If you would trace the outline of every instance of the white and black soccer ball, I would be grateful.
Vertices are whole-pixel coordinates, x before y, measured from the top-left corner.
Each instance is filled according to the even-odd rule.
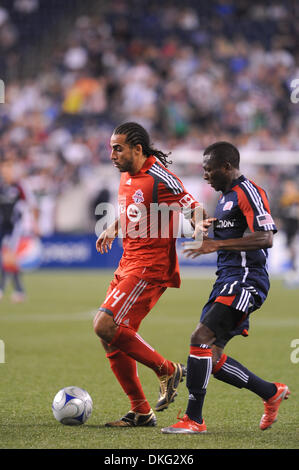
[[[86,422],[92,413],[93,403],[89,393],[84,389],[74,386],[70,386],[62,389],[55,395],[52,405],[52,411],[56,420],[65,425],[80,425]]]

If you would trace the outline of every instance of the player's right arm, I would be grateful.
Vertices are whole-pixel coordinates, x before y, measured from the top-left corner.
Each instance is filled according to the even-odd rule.
[[[101,254],[108,253],[109,250],[111,250],[114,239],[117,237],[120,224],[120,219],[118,218],[105,230],[101,233],[96,242],[96,247],[97,251],[101,253]]]
[[[199,204],[197,205],[196,205],[193,211],[191,220],[191,224],[194,230],[192,237],[195,240],[202,240],[202,239],[207,237],[209,229],[212,224],[216,219],[217,218],[212,218],[208,217],[208,215],[205,209]]]

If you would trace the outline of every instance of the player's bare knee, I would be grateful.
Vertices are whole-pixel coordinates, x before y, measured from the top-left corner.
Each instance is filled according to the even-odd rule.
[[[95,333],[101,338],[104,342],[109,343],[111,342],[115,334],[116,329],[117,327],[113,320],[113,318],[105,312],[99,311],[95,317],[94,320],[93,325]]]
[[[199,324],[192,334],[191,337],[191,344],[211,344],[214,338],[214,333],[207,327],[204,324],[200,323]]]

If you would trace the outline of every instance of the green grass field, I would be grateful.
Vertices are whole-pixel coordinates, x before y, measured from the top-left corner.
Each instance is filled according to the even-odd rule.
[[[1,399],[0,422],[0,448],[5,449],[299,449],[298,419],[299,415],[299,363],[291,362],[291,341],[299,337],[299,320],[298,316],[299,290],[285,290],[281,281],[273,279],[271,292],[263,308],[252,316],[249,338],[238,337],[231,341],[226,352],[265,379],[287,383],[291,391],[291,397],[281,405],[278,423],[263,433],[258,426],[263,410],[262,400],[247,390],[240,390],[220,382],[211,377],[205,402],[204,415],[208,430],[207,434],[194,436],[162,435],[159,429],[175,422],[178,411],[184,412],[187,401],[187,388],[182,384],[175,402],[164,413],[157,413],[158,423],[157,428],[113,429],[103,427],[106,421],[118,418],[129,410],[129,403],[112,373],[99,341],[92,330],[92,318],[103,299],[112,274],[87,271],[67,272],[35,272],[24,276],[29,300],[21,304],[11,304],[8,293],[0,304],[0,338],[5,342],[5,363],[0,364],[0,395]],[[181,289],[169,289],[141,325],[140,334],[163,355],[172,360],[185,362],[188,354],[190,334],[198,321],[201,309],[209,293],[213,280],[184,277]],[[53,398],[59,388],[75,384],[89,391],[94,403],[93,413],[87,423],[77,427],[63,426],[54,419],[51,408]],[[158,394],[158,381],[152,371],[140,365],[139,374],[150,403],[154,407]]]

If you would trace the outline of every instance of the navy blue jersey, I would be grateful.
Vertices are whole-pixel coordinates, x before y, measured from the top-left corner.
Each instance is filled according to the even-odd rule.
[[[247,337],[249,326],[249,315],[261,307],[267,297],[270,285],[267,267],[268,250],[263,249],[248,251],[219,250],[217,260],[218,269],[217,278],[207,303],[203,308],[201,316],[202,321],[214,303],[222,303],[242,313],[242,320],[233,331],[228,332],[221,338],[216,339],[215,344],[223,349],[230,339],[236,335],[241,334]],[[268,199],[264,190],[241,175],[238,179],[234,180],[230,189],[219,198],[215,213],[217,220],[214,224],[214,238],[224,240],[244,237],[245,232],[268,231],[277,231],[271,215]]]
[[[15,224],[21,217],[22,213],[18,208],[20,200],[25,202],[26,198],[23,188],[18,184],[10,184],[0,183],[0,231],[2,235],[11,233]]]
[[[238,179],[234,180],[230,189],[220,197],[215,212],[215,217],[217,220],[214,224],[214,238],[224,240],[228,239],[241,238],[246,231],[252,232],[261,231],[272,231],[275,233],[277,230],[271,215],[268,199],[264,190],[242,175]],[[261,268],[266,269],[267,265],[268,251],[265,249],[239,252],[236,251],[219,250],[217,260],[218,270],[229,268],[244,268],[244,270],[251,268]]]

